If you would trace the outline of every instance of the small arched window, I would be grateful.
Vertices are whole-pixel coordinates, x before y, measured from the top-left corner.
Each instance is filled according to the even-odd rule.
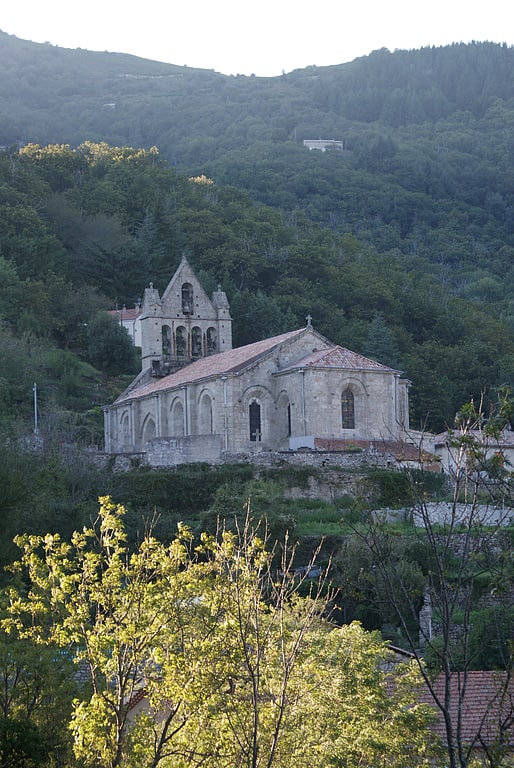
[[[191,356],[194,358],[198,358],[202,357],[202,333],[200,327],[194,326],[191,331]]]
[[[130,436],[130,424],[129,415],[127,411],[122,416],[120,429],[122,437],[122,446],[127,446],[131,443]]]
[[[156,430],[155,423],[152,417],[148,417],[144,423],[142,434],[142,441],[143,445],[149,441],[155,438],[156,434]]]
[[[213,421],[212,402],[211,398],[208,394],[204,394],[200,400],[199,409],[199,428],[198,430],[199,434],[213,434]]]
[[[183,403],[176,399],[172,406],[171,417],[171,432],[174,437],[178,437],[183,436],[185,432],[184,409],[182,404]]]
[[[354,395],[352,391],[348,388],[343,391],[341,398],[341,407],[342,429],[355,429],[355,412]]]
[[[193,300],[194,300],[193,290],[193,286],[189,283],[184,283],[181,290],[182,300],[182,312],[187,315],[191,315],[194,310]]]
[[[213,327],[208,327],[207,332],[206,338],[207,342],[207,355],[215,354],[217,350],[217,344],[216,329]]]
[[[162,353],[163,357],[168,357],[171,353],[171,328],[167,325],[162,325]]]
[[[176,330],[176,353],[177,357],[185,357],[187,353],[187,334],[185,326],[179,326]]]

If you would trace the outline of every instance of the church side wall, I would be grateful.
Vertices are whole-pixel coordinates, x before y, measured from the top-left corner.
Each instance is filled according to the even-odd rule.
[[[291,410],[291,437],[314,435],[318,437],[354,439],[397,439],[399,435],[399,428],[396,415],[398,394],[395,374],[391,372],[359,371],[334,371],[318,369],[307,369],[303,371],[295,371],[283,376],[279,377],[284,394],[289,398]],[[341,397],[346,388],[351,391],[354,399],[355,425],[354,429],[342,429]]]

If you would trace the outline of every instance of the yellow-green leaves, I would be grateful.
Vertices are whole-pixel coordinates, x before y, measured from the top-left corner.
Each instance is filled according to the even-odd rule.
[[[181,525],[169,546],[148,535],[133,553],[127,548],[123,507],[102,496],[96,525],[72,536],[71,544],[53,535],[17,539],[23,555],[14,569],[27,578],[9,592],[2,623],[6,629],[34,642],[70,649],[79,674],[88,678],[91,693],[75,701],[70,725],[76,756],[86,768],[172,768],[201,765],[205,768],[278,768],[343,765],[349,768],[375,764],[386,749],[390,767],[423,765],[426,757],[425,716],[414,705],[410,680],[404,673],[391,694],[389,677],[380,669],[385,653],[381,640],[355,625],[339,630],[323,620],[331,594],[324,583],[314,582],[309,597],[301,597],[287,545],[278,564],[249,519],[240,529],[202,536],[196,548],[190,529]]]

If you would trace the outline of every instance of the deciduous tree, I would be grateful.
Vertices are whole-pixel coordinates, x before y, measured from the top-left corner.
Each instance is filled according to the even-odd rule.
[[[111,768],[143,768],[201,766],[208,768],[284,768],[291,766],[372,765],[385,753],[390,766],[425,766],[428,755],[426,733],[427,711],[413,703],[412,670],[388,673],[382,665],[387,654],[377,635],[369,635],[357,625],[341,629],[332,626],[326,616],[329,604],[323,580],[316,582],[293,574],[287,541],[280,567],[248,517],[242,527],[203,536],[195,548],[190,530],[180,526],[176,537],[167,547],[148,534],[134,553],[128,551],[123,522],[124,509],[102,497],[97,525],[74,535],[69,543],[54,535],[18,537],[23,556],[14,569],[28,576],[28,588],[12,589],[3,628],[38,643],[72,648],[79,669],[87,671],[92,693],[75,702],[71,723],[76,755],[84,765]],[[144,708],[138,712],[133,705],[142,697]],[[307,596],[299,595],[310,584]]]

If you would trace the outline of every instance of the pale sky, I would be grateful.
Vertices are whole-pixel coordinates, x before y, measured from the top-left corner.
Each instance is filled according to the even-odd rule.
[[[514,7],[509,0],[373,0],[334,0],[325,3],[302,0],[171,0],[144,0],[138,3],[116,0],[90,0],[81,4],[63,0],[12,0],[3,3],[0,12],[0,30],[23,39],[50,43],[61,47],[127,53],[153,60],[214,70],[226,74],[273,76],[311,65],[323,66],[345,63],[379,48],[408,49],[444,45],[454,42],[489,41],[514,45]]]

